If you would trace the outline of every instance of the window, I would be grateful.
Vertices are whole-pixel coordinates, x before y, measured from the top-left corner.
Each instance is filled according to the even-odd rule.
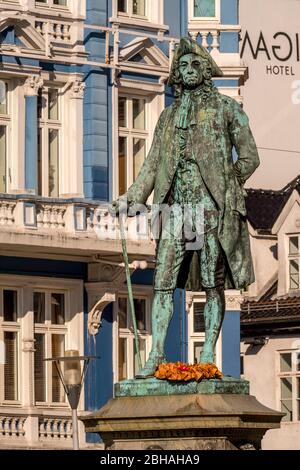
[[[191,310],[190,314],[191,318],[189,316],[190,329],[189,327],[190,333],[189,356],[189,362],[194,363],[199,363],[200,359],[200,355],[203,349],[205,339],[204,318],[203,314],[205,305],[204,302],[195,302]]]
[[[292,235],[294,236],[289,236],[288,241],[289,246],[288,247],[288,263],[289,273],[288,271],[289,277],[289,290],[295,290],[300,288],[300,274],[299,276],[300,270],[300,235]]]
[[[34,359],[34,379],[35,403],[65,403],[65,394],[55,366],[53,363],[43,361],[47,357],[59,357],[64,356],[67,331],[66,318],[65,297],[64,293],[36,291],[33,295],[35,352]]]
[[[211,18],[216,16],[216,7],[215,0],[194,0],[194,17],[200,17]]]
[[[287,351],[279,354],[279,361],[280,363],[279,368],[280,372],[279,376],[280,386],[280,407],[282,412],[287,414],[282,420],[287,422],[300,421],[300,351]]]
[[[5,385],[2,394],[1,401],[19,401],[19,337],[20,331],[18,305],[19,300],[18,291],[8,288],[0,289],[0,338],[4,343],[5,361],[0,382]]]
[[[64,6],[62,7],[68,6],[68,0],[36,0],[36,6],[41,6],[38,4],[46,5],[50,7],[59,7]]]
[[[189,19],[191,23],[201,23],[214,22],[212,23],[220,22],[221,13],[221,9],[220,0],[189,0]]]
[[[124,193],[137,177],[139,172],[146,157],[147,141],[149,134],[146,129],[147,100],[143,98],[131,98],[124,96],[119,96],[119,156],[118,160],[119,190],[120,196]]]
[[[130,16],[134,16],[145,17],[146,15],[146,0],[117,0],[117,4],[118,14],[124,14]]]
[[[8,188],[8,178],[7,149],[8,135],[10,120],[8,101],[8,85],[6,81],[0,80],[0,193],[7,192]]]
[[[38,194],[50,197],[58,197],[60,193],[60,139],[62,124],[61,126],[60,94],[58,89],[50,88],[40,91],[38,98],[38,116],[39,120],[38,139]]]
[[[118,329],[117,352],[117,370],[115,379],[117,382],[123,380],[133,378],[138,371],[138,366],[137,355],[135,354],[134,337],[129,302],[126,297],[119,297],[117,304],[117,312],[116,317]],[[142,364],[144,365],[148,355],[150,334],[149,315],[149,304],[147,298],[135,298],[134,300],[139,340],[139,345]]]

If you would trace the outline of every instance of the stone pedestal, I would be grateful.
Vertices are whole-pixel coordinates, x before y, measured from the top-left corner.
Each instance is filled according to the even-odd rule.
[[[198,384],[194,382],[185,384],[179,383],[173,383],[152,379],[127,381],[117,384],[115,388],[115,398],[111,400],[99,411],[81,418],[85,425],[86,432],[99,433],[107,450],[218,450],[259,449],[263,437],[267,430],[279,428],[283,414],[265,407],[258,402],[255,397],[249,395],[249,384],[245,381],[226,378],[219,380],[205,380]]]

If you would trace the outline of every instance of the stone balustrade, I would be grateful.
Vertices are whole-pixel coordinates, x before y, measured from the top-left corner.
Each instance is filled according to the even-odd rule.
[[[103,203],[99,204],[95,202],[86,200],[58,199],[43,198],[34,196],[25,196],[0,194],[0,234],[9,232],[18,234],[51,236],[66,240],[79,238],[79,240],[94,239],[102,240],[121,240],[119,219],[111,215],[108,209],[108,204]],[[140,242],[145,240],[148,244],[151,237],[150,217],[147,213],[136,217],[127,219],[125,226],[125,233],[128,240]]]
[[[200,44],[207,49],[209,49],[212,54],[215,53],[215,54],[220,52],[220,37],[221,33],[239,33],[241,28],[239,25],[224,25],[216,23],[205,23],[193,22],[191,21],[189,25],[189,34],[191,38],[195,40],[200,39],[199,44]]]
[[[0,443],[2,439],[14,438],[12,439],[24,439],[25,433],[24,424],[27,418],[23,416],[17,416],[1,415],[0,413]]]
[[[64,417],[39,417],[39,438],[43,441],[48,440],[52,441],[59,440],[67,441],[72,439],[72,420]]]
[[[51,416],[48,412],[36,410],[36,414],[32,415],[28,415],[25,410],[14,410],[10,407],[7,411],[0,408],[0,449],[13,448],[19,449],[26,448],[53,448],[72,449],[72,422],[69,411],[65,413],[59,414],[56,410]],[[82,427],[80,433],[81,444],[84,446],[84,436]]]
[[[35,21],[35,27],[38,33],[39,33],[44,37],[48,35],[49,42],[58,42],[71,43],[71,23],[64,22],[58,21],[52,21],[48,20],[46,21]]]

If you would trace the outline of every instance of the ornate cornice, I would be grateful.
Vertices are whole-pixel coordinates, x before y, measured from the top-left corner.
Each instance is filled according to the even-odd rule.
[[[83,99],[84,97],[84,91],[86,86],[84,82],[76,80],[77,81],[73,82],[71,89],[71,98],[76,99]]]

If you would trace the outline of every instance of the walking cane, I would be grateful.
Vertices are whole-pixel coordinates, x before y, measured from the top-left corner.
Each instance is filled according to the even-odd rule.
[[[122,245],[123,257],[125,266],[126,278],[127,282],[128,294],[130,306],[131,316],[133,325],[135,341],[135,350],[136,350],[138,366],[139,370],[142,370],[142,365],[139,346],[137,326],[135,310],[131,278],[130,273],[129,264],[125,234],[125,230],[124,221],[125,217],[121,213],[119,218],[120,226],[120,230]]]

